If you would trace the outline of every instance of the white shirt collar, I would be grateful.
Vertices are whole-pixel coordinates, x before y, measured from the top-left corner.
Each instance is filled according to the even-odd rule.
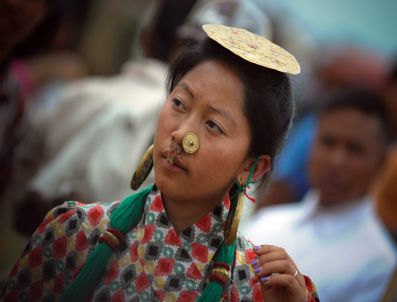
[[[319,195],[318,191],[314,190],[310,190],[304,197],[301,203],[301,208],[302,214],[300,218],[296,221],[297,225],[301,225],[310,220],[318,218],[324,219],[323,215],[324,216],[333,217],[331,216],[337,215],[338,217],[345,216],[350,216],[351,212],[359,211],[359,212],[368,210],[372,205],[371,200],[369,196],[364,196],[361,198],[332,205],[326,207],[320,204],[319,199]]]

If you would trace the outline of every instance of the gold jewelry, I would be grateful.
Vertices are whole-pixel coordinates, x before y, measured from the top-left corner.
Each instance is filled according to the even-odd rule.
[[[214,268],[213,268],[210,274],[209,279],[211,281],[215,281],[219,283],[222,287],[226,287],[229,282],[230,278],[228,270],[222,267],[216,267]]]
[[[268,68],[291,74],[296,74],[300,73],[300,66],[294,56],[284,49],[261,36],[252,33],[244,29],[226,26],[218,24],[206,24],[202,27],[209,37],[243,59],[252,63]]]
[[[222,262],[214,262],[213,265],[214,265],[210,272],[209,276],[209,280],[217,282],[224,288],[229,284],[230,280],[230,267],[231,266],[226,263]]]
[[[236,238],[237,234],[237,232],[241,216],[243,204],[244,202],[244,193],[240,192],[238,196],[237,203],[234,214],[233,219],[226,235],[226,244],[229,245],[233,243]]]
[[[184,135],[182,142],[183,149],[186,153],[193,154],[199,149],[199,145],[200,145],[198,136],[194,133],[193,132],[189,132]]]
[[[137,190],[140,186],[145,180],[148,176],[153,166],[153,151],[154,145],[151,145],[144,154],[132,178],[130,183],[130,187],[134,190]]]

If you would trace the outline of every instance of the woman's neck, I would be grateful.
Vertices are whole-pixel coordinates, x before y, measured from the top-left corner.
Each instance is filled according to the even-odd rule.
[[[223,199],[222,197],[217,198],[210,202],[206,199],[205,201],[201,200],[195,200],[189,199],[189,201],[183,200],[183,201],[172,199],[162,194],[162,196],[164,207],[167,213],[167,217],[172,224],[176,232],[179,233],[186,229],[215,208]]]

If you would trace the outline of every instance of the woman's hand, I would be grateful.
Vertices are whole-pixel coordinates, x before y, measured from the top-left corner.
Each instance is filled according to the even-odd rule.
[[[289,302],[302,302],[306,301],[306,289],[304,277],[299,271],[290,257],[284,249],[279,247],[268,245],[262,245],[254,248],[257,258],[251,262],[255,272],[261,283],[263,293],[266,302],[278,301]]]

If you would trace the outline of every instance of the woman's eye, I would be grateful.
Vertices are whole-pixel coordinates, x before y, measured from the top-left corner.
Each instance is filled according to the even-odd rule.
[[[180,100],[176,98],[174,98],[173,100],[172,98],[173,107],[177,109],[177,110],[184,111],[185,109],[185,107],[181,100]]]
[[[211,129],[210,130],[220,134],[223,134],[224,132],[222,128],[215,122],[211,120],[210,120],[206,122],[207,126]]]

